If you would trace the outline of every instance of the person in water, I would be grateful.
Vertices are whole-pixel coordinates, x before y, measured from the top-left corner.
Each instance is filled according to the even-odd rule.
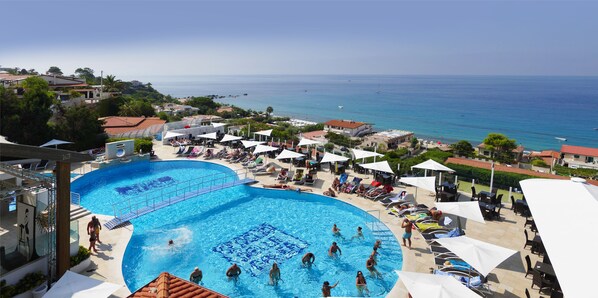
[[[341,232],[340,234],[340,229],[338,228],[336,224],[334,224],[332,230],[333,235],[336,237],[342,237]]]
[[[356,238],[360,239],[364,239],[364,236],[362,231],[362,227],[358,226],[357,230],[356,235],[352,236],[351,240],[355,239]]]
[[[381,240],[378,239],[378,241],[377,239],[374,245],[374,249],[375,247],[376,249],[381,247]]]
[[[374,260],[377,260],[377,256],[380,254],[377,252],[378,248],[376,247],[374,247],[372,252],[370,256],[374,258]]]
[[[227,276],[229,280],[234,280],[235,282],[237,281],[240,274],[241,274],[241,270],[237,265],[235,262],[226,272],[226,276]]]
[[[361,271],[359,271],[357,272],[356,281],[356,287],[360,295],[364,295],[363,294],[364,289],[369,296],[369,289],[367,288],[367,284],[366,280]]]
[[[191,274],[189,280],[194,283],[199,284],[201,281],[203,277],[202,271],[197,267],[196,266],[194,270]]]
[[[341,254],[342,256],[342,252],[341,250],[338,246],[336,242],[333,242],[330,248],[328,253],[330,257],[336,257],[338,252],[339,257]]]
[[[375,277],[380,278],[382,277],[381,273],[375,268],[375,265],[377,265],[377,263],[372,255],[369,258],[366,263],[366,267],[370,272],[371,275]]]
[[[173,246],[174,244],[174,242],[171,238],[168,242],[168,246]]]
[[[328,281],[326,281],[323,283],[322,292],[322,296],[325,297],[330,297],[331,295],[331,289],[336,287],[338,285],[339,281],[338,281],[333,285],[331,287]]]
[[[309,252],[305,254],[302,259],[302,264],[307,267],[311,267],[312,265],[315,261],[315,256],[313,253]]]
[[[278,281],[281,279],[281,275],[280,270],[276,262],[274,262],[271,269],[269,274],[270,280],[270,284],[275,286],[278,285]]]

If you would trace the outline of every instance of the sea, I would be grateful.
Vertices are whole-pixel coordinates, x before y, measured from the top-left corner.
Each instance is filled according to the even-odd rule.
[[[217,101],[247,109],[265,111],[270,105],[276,115],[318,122],[324,122],[331,119],[344,119],[372,123],[377,131],[392,129],[413,131],[418,138],[451,143],[460,140],[467,140],[477,146],[490,132],[503,133],[529,150],[560,149],[562,144],[598,147],[598,77],[558,76],[440,76],[406,75],[250,75],[244,76],[148,76],[135,79],[150,83],[161,93],[177,97],[212,95],[225,96]]]

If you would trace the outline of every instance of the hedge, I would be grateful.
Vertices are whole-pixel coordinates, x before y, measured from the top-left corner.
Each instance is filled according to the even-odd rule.
[[[139,152],[141,148],[143,153],[148,153],[152,151],[153,147],[153,145],[152,138],[148,137],[144,138],[137,138],[133,139],[134,141],[134,150],[135,152]],[[130,140],[132,138],[110,138],[105,142],[113,142],[126,140]]]
[[[478,183],[489,185],[491,176],[491,170],[474,167],[458,164],[449,163],[447,166],[454,170],[459,177],[471,179],[475,179],[477,184]],[[520,188],[519,182],[523,180],[533,178],[538,178],[533,176],[523,174],[495,171],[494,176],[493,185],[497,187],[504,188],[506,189],[510,187],[516,188]]]

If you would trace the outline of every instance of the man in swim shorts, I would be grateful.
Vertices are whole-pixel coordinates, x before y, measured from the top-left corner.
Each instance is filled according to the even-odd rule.
[[[336,257],[337,255],[337,251],[339,256],[342,255],[342,251],[341,251],[340,247],[338,247],[336,242],[333,242],[330,248],[328,253],[330,257]]]
[[[408,241],[409,245],[408,247],[411,248],[411,244],[412,244],[411,240],[412,232],[412,225],[410,221],[406,218],[402,221],[401,227],[404,228],[404,233],[402,238],[403,242],[403,246],[406,246],[406,241]]]
[[[313,253],[309,252],[305,254],[302,259],[302,264],[307,267],[311,267],[311,266],[315,261],[315,256]]]
[[[375,268],[375,266],[377,263],[372,255],[371,255],[367,261],[366,264],[366,268],[370,271],[371,275],[379,278],[383,275]]]
[[[196,266],[194,270],[191,274],[190,277],[190,281],[195,283],[198,284],[200,283],[203,277],[202,271],[197,267]]]
[[[231,267],[227,270],[226,275],[230,281],[232,278],[235,282],[237,281],[240,274],[241,274],[241,270],[237,265],[235,262]]]

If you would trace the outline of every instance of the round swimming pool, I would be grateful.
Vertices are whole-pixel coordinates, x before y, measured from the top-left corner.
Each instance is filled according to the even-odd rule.
[[[402,263],[401,249],[391,232],[380,222],[368,213],[343,202],[314,194],[262,189],[246,186],[236,186],[195,197],[145,215],[132,221],[135,228],[125,253],[122,269],[128,288],[134,291],[165,271],[186,279],[197,265],[203,272],[203,285],[231,297],[320,297],[323,281],[340,282],[332,291],[334,296],[358,296],[354,281],[357,271],[362,271],[366,277],[371,296],[385,296],[395,284],[398,278],[394,270],[400,270]],[[83,177],[73,182],[73,189],[81,194],[82,205],[97,213],[111,214],[109,205],[134,191],[139,195],[145,191],[156,192],[165,187],[172,187],[170,179],[158,179],[167,176],[176,182],[219,171],[235,175],[230,169],[209,163],[186,161],[168,161],[125,165],[110,169],[94,171],[92,179]],[[384,275],[381,279],[370,277],[365,265],[376,239],[382,239],[383,243],[379,252],[377,269]],[[282,281],[276,286],[268,285],[268,274],[273,262],[277,262],[281,271]],[[242,273],[237,283],[227,280],[225,272],[233,262],[240,266]],[[301,267],[301,258],[307,252],[315,253],[316,259],[312,268]],[[333,259],[326,254],[333,241],[337,241],[343,256]],[[363,227],[364,239],[352,238],[358,226]],[[333,223],[341,229],[342,237],[333,236],[331,230]],[[172,238],[174,245],[167,245]]]

